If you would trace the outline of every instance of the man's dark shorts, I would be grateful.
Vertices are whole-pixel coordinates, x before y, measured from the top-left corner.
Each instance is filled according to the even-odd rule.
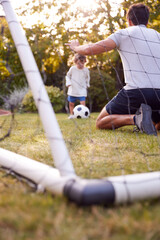
[[[141,104],[142,103],[150,105],[152,109],[152,120],[156,123],[160,122],[160,89],[149,89],[143,88],[145,89],[137,89],[127,90],[123,89],[119,91],[119,92],[106,106],[106,111],[110,114],[135,114],[136,112],[139,108]]]

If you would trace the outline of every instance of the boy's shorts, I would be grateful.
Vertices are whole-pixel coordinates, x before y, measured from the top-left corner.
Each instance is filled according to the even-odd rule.
[[[106,105],[106,111],[110,114],[135,114],[138,109],[139,109],[141,104],[143,103],[149,105],[152,109],[152,120],[156,123],[160,122],[160,89],[150,89],[146,88],[142,89],[138,89],[126,90],[123,87],[123,89],[119,91],[117,95]]]
[[[86,97],[82,96],[80,97],[68,96],[68,98],[67,98],[69,102],[75,103],[78,99],[81,103],[81,101],[85,101],[86,99]]]

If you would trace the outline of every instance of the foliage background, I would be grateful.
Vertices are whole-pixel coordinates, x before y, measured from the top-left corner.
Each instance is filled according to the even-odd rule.
[[[24,6],[16,10],[21,20],[34,55],[42,76],[44,82],[46,86],[56,86],[66,94],[65,83],[65,75],[72,63],[73,53],[66,47],[65,43],[72,39],[79,39],[81,44],[91,42],[95,42],[104,39],[110,34],[120,28],[123,28],[127,26],[125,16],[127,10],[130,4],[143,1],[123,1],[114,6],[107,0],[100,0],[97,8],[91,11],[78,8],[71,11],[71,7],[75,2],[74,0],[66,1],[68,0],[58,1],[56,0],[46,1],[31,0]],[[91,72],[91,84],[90,95],[93,99],[89,98],[88,101],[92,101],[88,105],[92,106],[92,111],[99,111],[104,104],[110,99],[123,85],[123,71],[120,59],[118,53],[114,51],[100,55],[87,57],[87,66]],[[16,88],[23,88],[26,84],[26,79],[13,42],[9,32],[7,24],[3,15],[0,19],[1,34],[0,35],[0,93],[2,96],[7,95]],[[153,27],[159,31],[160,27],[159,23],[160,17],[160,2],[158,1],[148,0],[143,2],[147,4],[151,9],[151,13],[149,27]],[[29,27],[26,22],[25,17],[34,15],[39,14],[40,18],[36,23],[32,23]],[[104,82],[102,85],[97,74],[102,71],[102,75],[105,73],[107,77],[104,78]],[[98,93],[102,91],[102,90],[107,84],[106,94],[103,98]],[[4,103],[3,102],[2,98],[0,98],[0,104]],[[94,96],[97,91],[97,97]]]
[[[51,103],[56,113],[62,111],[64,104],[64,98],[63,93],[58,87],[46,86],[46,90],[49,97]],[[35,104],[31,90],[29,90],[24,97],[22,102],[21,106],[23,110],[23,111],[28,112],[37,112],[37,108]]]

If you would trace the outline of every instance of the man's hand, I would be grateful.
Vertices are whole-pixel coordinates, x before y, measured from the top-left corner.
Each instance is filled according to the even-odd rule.
[[[71,50],[75,51],[75,48],[80,45],[78,40],[73,40],[69,42],[65,44],[65,45],[69,46]]]

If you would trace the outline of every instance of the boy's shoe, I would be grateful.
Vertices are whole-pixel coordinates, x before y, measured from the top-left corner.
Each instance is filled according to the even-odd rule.
[[[69,115],[68,119],[74,119],[76,117],[73,115]]]
[[[154,125],[152,121],[151,114],[152,116],[152,110],[150,106],[146,104],[141,104],[141,105],[137,112],[135,116],[135,123],[138,128],[141,132],[144,132],[149,135],[153,135],[157,136],[157,132]]]

